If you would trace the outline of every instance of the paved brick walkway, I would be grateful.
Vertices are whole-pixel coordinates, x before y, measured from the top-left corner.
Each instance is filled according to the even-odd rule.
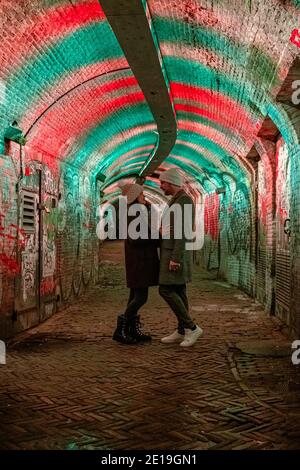
[[[113,243],[103,255],[106,260],[102,268],[102,283],[76,304],[57,314],[41,326],[19,336],[18,341],[10,346],[6,366],[0,366],[0,449],[236,449],[300,449],[300,367],[291,364],[290,343],[283,334],[280,325],[264,314],[261,307],[237,289],[213,280],[213,275],[196,271],[193,284],[188,287],[193,316],[204,329],[204,335],[193,348],[183,350],[177,345],[162,345],[158,339],[175,328],[174,316],[153,287],[149,301],[142,311],[145,328],[153,334],[152,344],[132,346],[119,345],[111,340],[117,314],[121,312],[127,296],[124,284],[124,273],[120,258],[120,243]],[[238,343],[243,341],[246,346],[257,340],[279,345],[288,352],[286,356],[272,357],[257,356],[242,351]]]

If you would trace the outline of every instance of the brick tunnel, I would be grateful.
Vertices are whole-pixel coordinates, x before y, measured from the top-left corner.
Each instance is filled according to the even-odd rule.
[[[0,0],[1,36],[0,65],[0,449],[296,449],[300,447],[300,353],[300,267],[300,0],[181,0]],[[176,328],[175,317],[154,286],[141,312],[142,323],[152,336],[151,343],[124,345],[111,341],[116,322],[127,302],[123,241],[98,239],[99,207],[116,207],[125,184],[140,183],[148,203],[163,208],[169,200],[161,188],[160,177],[170,168],[176,168],[183,181],[183,189],[195,203],[201,246],[192,250],[193,280],[188,286],[191,316],[205,331],[192,348],[161,344],[160,338]]]

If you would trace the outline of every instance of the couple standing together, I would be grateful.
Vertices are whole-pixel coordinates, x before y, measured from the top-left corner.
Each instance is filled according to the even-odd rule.
[[[189,307],[185,284],[191,280],[192,260],[192,251],[186,249],[186,243],[185,230],[181,230],[181,237],[175,237],[175,230],[176,224],[181,224],[182,229],[186,223],[193,224],[192,218],[184,219],[184,206],[189,205],[193,208],[193,202],[189,195],[182,189],[183,180],[176,168],[171,168],[160,175],[161,188],[166,196],[172,196],[167,208],[171,213],[169,232],[168,237],[158,240],[151,239],[150,230],[151,225],[149,204],[145,200],[142,186],[137,184],[126,184],[122,190],[122,195],[127,197],[128,210],[132,204],[142,204],[146,206],[149,239],[138,238],[134,240],[128,236],[125,242],[125,258],[127,286],[130,290],[129,300],[125,312],[118,316],[116,329],[113,335],[113,339],[119,342],[127,344],[135,344],[139,342],[151,340],[151,336],[146,334],[141,331],[140,317],[137,312],[147,302],[149,286],[159,286],[159,293],[170,307],[176,316],[178,325],[174,333],[161,339],[161,343],[179,343],[183,347],[191,347],[203,333],[202,329],[194,323],[189,314]],[[181,221],[176,220],[177,212],[171,210],[174,203],[181,207]],[[128,216],[128,225],[135,217]],[[160,245],[160,260],[157,249]],[[192,234],[192,226],[188,232]]]

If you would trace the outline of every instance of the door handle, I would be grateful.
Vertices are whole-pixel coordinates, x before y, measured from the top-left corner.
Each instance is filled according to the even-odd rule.
[[[38,204],[38,210],[44,210],[47,214],[50,213],[50,209],[48,208],[43,204]]]

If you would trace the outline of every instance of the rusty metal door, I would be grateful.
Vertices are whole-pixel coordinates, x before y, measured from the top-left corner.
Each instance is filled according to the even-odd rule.
[[[19,213],[18,214],[18,250],[19,274],[16,279],[16,289],[15,308],[17,312],[23,312],[29,310],[38,310],[39,304],[39,292],[38,290],[39,280],[39,206],[40,200],[39,163],[33,162],[27,169],[26,176],[23,177],[19,185],[18,200]]]
[[[53,314],[56,308],[56,216],[58,193],[58,187],[55,177],[46,166],[38,162],[31,162],[26,168],[26,173],[20,182],[19,197],[19,251],[18,256],[20,263],[20,272],[16,282],[16,311],[22,313],[30,310],[35,311],[35,322],[42,321]]]
[[[56,253],[57,220],[58,216],[58,181],[55,175],[49,168],[43,165],[40,175],[40,218],[39,241],[40,286],[39,285],[40,313],[40,322],[51,316],[56,310],[56,294],[57,276]]]

